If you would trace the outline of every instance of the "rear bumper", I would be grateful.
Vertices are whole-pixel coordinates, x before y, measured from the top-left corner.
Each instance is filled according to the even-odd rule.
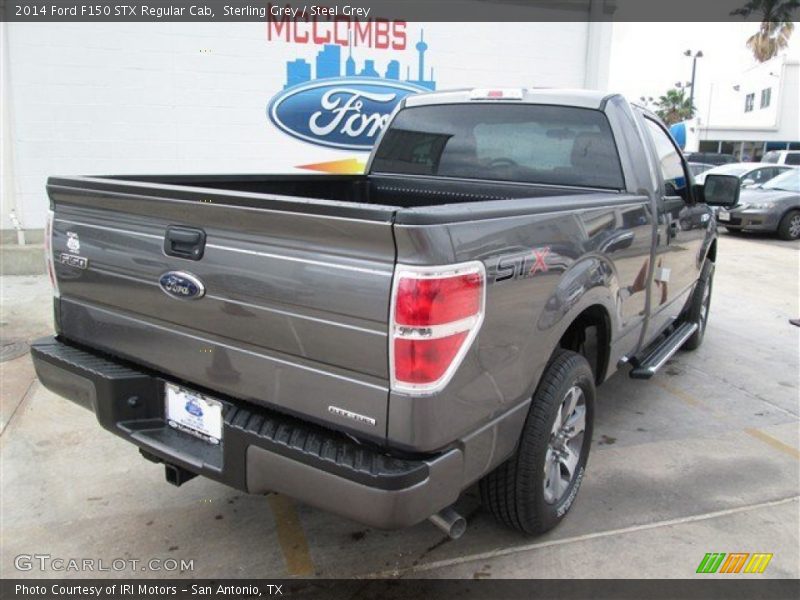
[[[154,459],[213,479],[250,493],[278,492],[371,526],[390,529],[413,525],[453,503],[460,493],[463,481],[464,459],[461,449],[453,449],[437,455],[413,460],[391,457],[377,447],[359,444],[348,437],[300,420],[213,393],[225,405],[222,444],[215,446],[169,427],[165,422],[163,392],[166,379],[160,375],[52,337],[36,340],[30,349],[39,381],[50,390],[94,412],[103,427],[134,444]]]

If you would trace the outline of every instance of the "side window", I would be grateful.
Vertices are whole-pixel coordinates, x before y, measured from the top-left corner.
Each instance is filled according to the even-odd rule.
[[[795,166],[800,165],[800,154],[794,153],[790,153],[786,155],[785,164]]]
[[[688,199],[686,184],[687,180],[679,152],[669,135],[657,124],[649,119],[645,119],[649,133],[654,143],[658,158],[662,176],[665,183],[665,195],[670,196],[681,196],[684,200]]]
[[[761,98],[760,107],[763,108],[769,107],[771,100],[771,88],[766,88],[761,91]]]
[[[747,178],[752,180],[756,183],[762,183],[770,179],[775,175],[775,168],[761,168],[763,169],[758,169],[752,172]]]

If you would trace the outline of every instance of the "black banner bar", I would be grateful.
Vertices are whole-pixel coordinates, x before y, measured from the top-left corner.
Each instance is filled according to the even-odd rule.
[[[232,22],[277,20],[284,21],[321,21],[338,19],[473,22],[530,22],[597,21],[640,22],[644,21],[675,22],[772,21],[795,20],[797,11],[797,2],[761,3],[762,8],[748,9],[753,3],[745,0],[406,0],[253,0],[139,1],[135,0],[0,0],[0,20],[34,22],[41,21],[74,22]],[[762,7],[772,5],[774,10],[765,14]]]
[[[75,579],[3,580],[0,584],[0,599],[29,599],[75,600],[93,598],[100,600],[169,599],[218,600],[222,598],[283,598],[339,600],[383,600],[457,598],[461,600],[478,599],[483,600],[496,599],[519,600],[538,599],[581,600],[585,599],[608,600],[682,600],[795,599],[800,597],[800,581],[763,579],[732,575],[727,578],[679,580],[420,580],[244,580],[87,580]]]

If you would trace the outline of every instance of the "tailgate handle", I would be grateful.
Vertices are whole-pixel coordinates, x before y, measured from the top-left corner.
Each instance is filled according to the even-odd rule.
[[[164,251],[166,255],[193,260],[200,260],[203,255],[206,239],[206,235],[203,230],[177,226],[169,226],[166,231],[164,245]]]

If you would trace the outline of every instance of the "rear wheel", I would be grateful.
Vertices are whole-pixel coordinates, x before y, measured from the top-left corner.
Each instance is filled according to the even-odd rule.
[[[786,240],[795,240],[800,239],[800,210],[791,210],[781,220],[778,229],[778,234],[781,239]]]
[[[709,315],[715,265],[711,260],[705,262],[693,294],[691,303],[686,318],[687,321],[697,323],[698,327],[696,331],[688,339],[683,346],[683,350],[695,350],[701,345],[703,341]]]
[[[497,519],[508,526],[528,534],[542,533],[552,528],[562,520],[573,504],[583,479],[591,441],[595,394],[595,388],[592,370],[584,357],[571,351],[558,350],[547,367],[534,396],[516,453],[481,481],[480,486],[482,502]]]

